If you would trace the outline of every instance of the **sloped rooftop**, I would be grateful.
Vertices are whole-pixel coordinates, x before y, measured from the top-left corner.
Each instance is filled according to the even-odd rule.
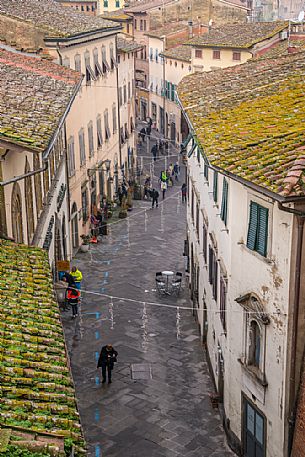
[[[248,62],[244,64],[212,72],[198,73],[185,77],[179,85],[178,94],[184,108],[193,126],[198,141],[211,164],[244,179],[283,196],[305,195],[305,91],[304,87],[305,65],[305,52],[278,57]]]
[[[145,34],[147,35],[147,36],[159,38],[166,37],[172,34],[174,34],[178,32],[188,32],[188,27],[186,23],[184,22],[171,22],[173,23],[168,23],[162,27],[160,27],[156,29],[151,30]]]
[[[243,48],[248,49],[257,43],[268,38],[270,38],[287,27],[288,23],[286,22],[259,22],[257,23],[239,23],[228,25],[230,24],[217,28],[211,28],[210,32],[197,36],[186,43],[187,45],[207,47],[216,46],[214,47]]]
[[[117,47],[118,51],[127,53],[136,51],[142,48],[144,46],[134,41],[125,39],[121,37],[118,37],[117,42]]]
[[[7,51],[0,48],[0,139],[23,146],[29,147],[39,151],[44,151],[47,147],[67,108],[69,103],[73,98],[81,81],[82,77],[78,72],[39,58],[29,57],[19,53]]]
[[[132,13],[139,13],[148,11],[151,9],[173,2],[173,0],[142,0],[144,1],[139,1],[135,2],[131,5],[128,7],[124,8],[124,9],[127,13],[131,12]]]
[[[187,46],[183,45],[180,45],[169,49],[165,51],[161,54],[160,55],[165,57],[184,61],[187,62],[191,62],[191,48]]]
[[[72,9],[64,7],[54,0],[0,0],[0,15],[5,15],[19,20],[28,22],[45,32],[46,38],[59,38],[70,37],[103,29],[119,26],[115,23],[107,20],[100,17],[90,16]]]
[[[68,368],[64,337],[57,304],[54,299],[52,280],[46,252],[39,248],[18,245],[9,241],[0,240],[0,333],[1,337],[0,344],[1,363],[0,368],[1,377],[0,392],[0,426],[12,427],[22,427],[24,432],[49,433],[42,438],[45,444],[52,441],[52,437],[71,438],[77,447],[75,454],[77,457],[86,453],[82,450],[84,444],[76,405],[74,385]],[[18,446],[18,441],[14,444]]]

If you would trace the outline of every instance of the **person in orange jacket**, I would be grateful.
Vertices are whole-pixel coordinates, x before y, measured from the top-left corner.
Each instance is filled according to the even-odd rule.
[[[75,287],[68,286],[68,287],[66,290],[66,299],[69,305],[71,306],[72,310],[72,318],[76,318],[78,315],[78,307],[80,296],[80,291],[76,289],[75,288]]]

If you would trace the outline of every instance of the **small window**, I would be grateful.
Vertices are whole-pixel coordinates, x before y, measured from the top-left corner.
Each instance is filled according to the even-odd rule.
[[[86,11],[89,12],[90,10],[90,8],[88,4],[86,7]]]
[[[137,21],[135,18],[134,23],[134,27],[136,31],[137,29]]]
[[[120,8],[120,1],[118,0],[116,0],[115,4],[116,8]]]
[[[85,59],[86,77],[86,81],[87,85],[89,85],[91,84],[91,80],[96,80],[96,77],[94,72],[91,67],[90,59],[90,55],[88,51],[85,54]]]
[[[81,166],[85,164],[86,159],[85,144],[85,140],[84,129],[82,128],[79,132],[78,137],[79,135],[79,146],[80,160],[80,164]]]
[[[104,75],[107,71],[110,71],[110,67],[107,60],[106,54],[106,50],[105,46],[102,46],[102,70]]]
[[[120,127],[120,140],[121,144],[124,144],[125,142],[124,128],[122,127]]]
[[[131,96],[131,85],[129,81],[128,83],[128,100],[130,100]]]
[[[202,50],[200,49],[195,49],[195,58],[200,58],[201,60],[202,56]]]
[[[182,62],[181,67],[181,69],[184,69],[184,64]]]
[[[213,199],[215,203],[217,203],[218,197],[218,172],[214,171],[213,184]]]
[[[111,70],[113,70],[116,66],[117,68],[117,63],[114,52],[113,44],[111,42],[110,47],[110,62]]]
[[[103,73],[102,69],[98,60],[98,50],[96,47],[93,51],[93,53],[94,69],[95,75],[97,78],[103,74]]]
[[[177,67],[177,62],[175,60],[175,67]]]
[[[144,27],[144,31],[146,31],[146,20],[143,21]]]
[[[228,183],[225,177],[223,179],[222,197],[221,210],[220,217],[226,226],[227,225],[227,221],[228,203]]]
[[[104,0],[103,5],[104,3],[104,8],[108,8],[108,0]]]
[[[117,130],[117,114],[116,105],[114,104],[112,108],[112,112],[113,126],[113,132],[114,134]]]
[[[105,110],[104,115],[104,120],[105,136],[105,141],[109,140],[109,139],[111,135],[109,127],[108,110]]]
[[[204,218],[203,224],[202,237],[202,246],[203,256],[205,264],[207,264],[207,247],[208,231],[208,227],[207,222]]]
[[[119,87],[119,95],[118,93],[119,97],[119,106],[121,107],[123,103],[122,88],[123,87]]]
[[[233,52],[233,61],[240,61],[241,59],[241,53],[239,52]]]
[[[71,177],[75,174],[75,157],[74,142],[74,138],[71,136],[68,141],[67,153],[68,159],[68,176]]]
[[[101,116],[99,115],[97,118],[97,143],[98,147],[101,147],[103,143],[102,126]]]
[[[82,190],[81,196],[82,200],[82,212],[83,224],[85,224],[89,217],[89,213],[88,208],[89,207],[88,192],[87,188],[83,189]]]
[[[158,61],[158,50],[156,47],[155,52],[155,59],[157,63]]]
[[[213,297],[216,301],[217,299],[217,288],[218,272],[218,268],[217,257],[214,249],[210,246],[209,247],[209,281],[212,286],[212,291]]]
[[[91,120],[88,125],[88,134],[89,152],[89,157],[92,157],[94,154],[94,147],[93,130],[93,124]]]
[[[213,59],[216,60],[220,60],[220,50],[213,50]]]
[[[74,58],[75,68],[76,71],[81,72],[81,56],[78,54],[76,54]]]
[[[219,299],[220,311],[220,320],[221,320],[224,331],[226,331],[226,309],[227,289],[227,282],[225,278],[221,274],[220,279],[220,295]]]
[[[248,361],[248,365],[251,365],[255,367],[260,368],[261,352],[261,332],[260,328],[258,324],[255,320],[252,320],[250,324],[249,338]]]
[[[143,31],[143,21],[141,18],[140,23],[140,31]]]
[[[251,201],[250,204],[250,211],[248,231],[247,240],[247,247],[252,250],[257,252],[266,258],[267,252],[268,230],[268,222],[269,210],[255,202]]]
[[[128,139],[129,138],[128,125],[127,123],[124,123],[124,131],[125,139]]]
[[[127,96],[126,83],[123,87],[123,96],[124,104],[128,103],[127,102]]]
[[[153,61],[153,48],[150,48],[150,60]]]

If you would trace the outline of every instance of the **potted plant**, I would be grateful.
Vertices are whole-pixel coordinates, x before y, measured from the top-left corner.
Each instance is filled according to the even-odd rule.
[[[81,235],[82,240],[82,244],[80,246],[80,250],[85,253],[86,252],[88,252],[89,248],[89,244],[92,236],[83,234],[84,235]]]

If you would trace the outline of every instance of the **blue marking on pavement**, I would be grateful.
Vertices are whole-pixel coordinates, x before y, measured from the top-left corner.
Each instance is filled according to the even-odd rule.
[[[98,376],[96,376],[95,379],[95,384],[98,385],[100,384],[100,381]]]
[[[101,453],[100,455],[100,447],[101,446],[97,445],[95,447],[95,457],[100,457]]]
[[[95,357],[96,363],[98,361],[99,357],[99,353],[97,352],[95,352]]]
[[[104,276],[105,278],[109,277],[109,273],[107,270],[105,273],[104,271]]]
[[[102,282],[102,285],[105,285],[109,283],[110,282],[106,279],[105,278]]]
[[[95,334],[95,338],[98,340],[100,338],[100,334],[99,331],[96,331]]]
[[[100,290],[101,293],[105,293],[106,292],[106,288],[102,287]]]
[[[99,319],[100,315],[100,313],[98,312],[95,313],[96,319]]]
[[[100,413],[98,409],[95,409],[95,421],[98,422],[100,421]]]

